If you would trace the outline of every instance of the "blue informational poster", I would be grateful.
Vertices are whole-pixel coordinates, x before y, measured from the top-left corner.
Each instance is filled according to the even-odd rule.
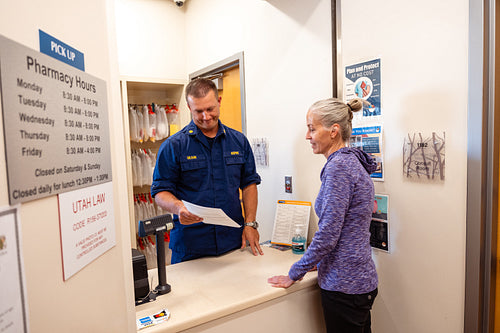
[[[355,98],[362,98],[368,103],[363,109],[363,117],[379,116],[382,114],[381,107],[381,81],[380,58],[360,63],[350,65],[345,67],[345,98],[347,102]]]
[[[351,136],[349,142],[349,146],[361,149],[368,154],[374,159],[377,164],[377,168],[375,172],[370,175],[375,180],[379,181],[383,181],[384,177],[383,159],[382,144],[382,125],[374,125],[372,126],[356,127],[352,129]]]

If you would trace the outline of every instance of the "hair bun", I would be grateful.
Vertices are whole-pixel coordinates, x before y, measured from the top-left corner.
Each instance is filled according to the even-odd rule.
[[[362,99],[356,98],[348,102],[347,105],[352,112],[356,112],[362,110],[364,102]]]

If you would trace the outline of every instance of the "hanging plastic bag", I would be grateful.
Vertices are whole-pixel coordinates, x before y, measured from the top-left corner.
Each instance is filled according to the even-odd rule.
[[[147,213],[144,200],[144,196],[142,194],[138,197],[140,198],[139,202],[140,206],[139,211],[140,220],[144,220],[147,219]]]
[[[131,155],[132,169],[132,174],[133,186],[138,186],[139,181],[138,183],[137,169],[137,165],[136,152],[134,151],[133,150]]]
[[[152,105],[148,105],[148,133],[149,139],[153,142],[157,141],[156,140],[156,115],[154,111],[155,106],[154,103]]]
[[[156,211],[153,202],[152,198],[149,195],[148,200],[148,212],[149,218],[156,216]]]
[[[144,132],[144,119],[143,114],[141,111],[137,110],[136,112],[137,118],[137,122],[139,137],[139,142],[141,143],[145,141],[144,138],[145,133]]]
[[[165,109],[164,107],[159,107],[156,120],[157,120],[157,138],[158,140],[162,140],[168,137],[168,133],[169,131],[168,126],[168,122]]]
[[[151,185],[152,181],[152,175],[151,160],[149,156],[146,152],[147,151],[143,150],[141,155],[142,159],[142,165],[143,171],[142,175],[143,179],[143,184],[146,185]]]
[[[180,127],[180,122],[178,112],[179,114],[179,111],[176,104],[172,104],[167,111],[167,117],[169,125],[169,134],[172,135],[179,131]]]
[[[141,155],[140,157],[140,153],[136,153],[135,156],[135,163],[137,179],[136,186],[142,186],[144,185],[142,175],[143,175],[142,164],[143,166]]]
[[[157,267],[157,261],[156,250],[154,242],[152,238],[148,236],[148,241],[147,250],[149,254],[150,260],[149,264],[147,261],[148,270],[150,268],[158,268]]]
[[[146,142],[149,138],[148,129],[149,131],[149,113],[148,106],[144,104],[142,112],[143,120],[143,128],[142,126],[143,134],[143,141]]]
[[[130,140],[134,142],[139,142],[139,134],[137,121],[137,115],[136,111],[134,107],[130,106],[129,109],[129,124]]]
[[[135,195],[134,198],[134,218],[136,223],[140,220],[139,215],[139,205],[137,195]]]
[[[155,135],[156,141],[163,140],[162,133],[160,133],[161,118],[161,109],[159,105],[155,104],[154,107],[154,111],[156,116],[155,120],[156,124],[156,137]]]
[[[151,151],[151,149],[149,149],[148,148],[147,153],[150,159],[151,178],[151,184],[152,182],[152,178],[153,176],[156,163],[156,154]]]
[[[136,178],[135,185],[136,186],[143,186],[142,175],[142,160],[139,153],[136,150],[134,157],[134,165],[136,170],[135,173]]]

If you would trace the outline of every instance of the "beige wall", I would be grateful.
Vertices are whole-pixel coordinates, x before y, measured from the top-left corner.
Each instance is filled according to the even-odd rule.
[[[0,34],[35,50],[39,50],[38,29],[41,29],[84,53],[86,72],[107,82],[114,193],[114,211],[116,227],[116,246],[102,255],[68,280],[63,280],[57,197],[53,196],[19,205],[22,237],[22,248],[26,281],[26,289],[30,332],[135,332],[135,311],[133,303],[133,283],[131,266],[130,241],[128,233],[128,216],[123,144],[123,131],[121,123],[121,115],[113,1],[87,0],[64,1],[60,0],[41,1],[29,0],[0,0]],[[5,162],[0,164],[0,206],[8,206],[7,180]],[[0,157],[4,158],[3,126],[0,126]]]

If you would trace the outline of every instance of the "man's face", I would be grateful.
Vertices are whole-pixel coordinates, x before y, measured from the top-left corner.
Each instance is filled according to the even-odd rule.
[[[215,96],[214,92],[211,89],[206,96],[199,98],[194,97],[189,95],[187,99],[189,108],[191,112],[193,121],[197,126],[206,136],[213,137],[216,135],[218,128],[218,121],[220,114],[220,96],[218,100]]]

